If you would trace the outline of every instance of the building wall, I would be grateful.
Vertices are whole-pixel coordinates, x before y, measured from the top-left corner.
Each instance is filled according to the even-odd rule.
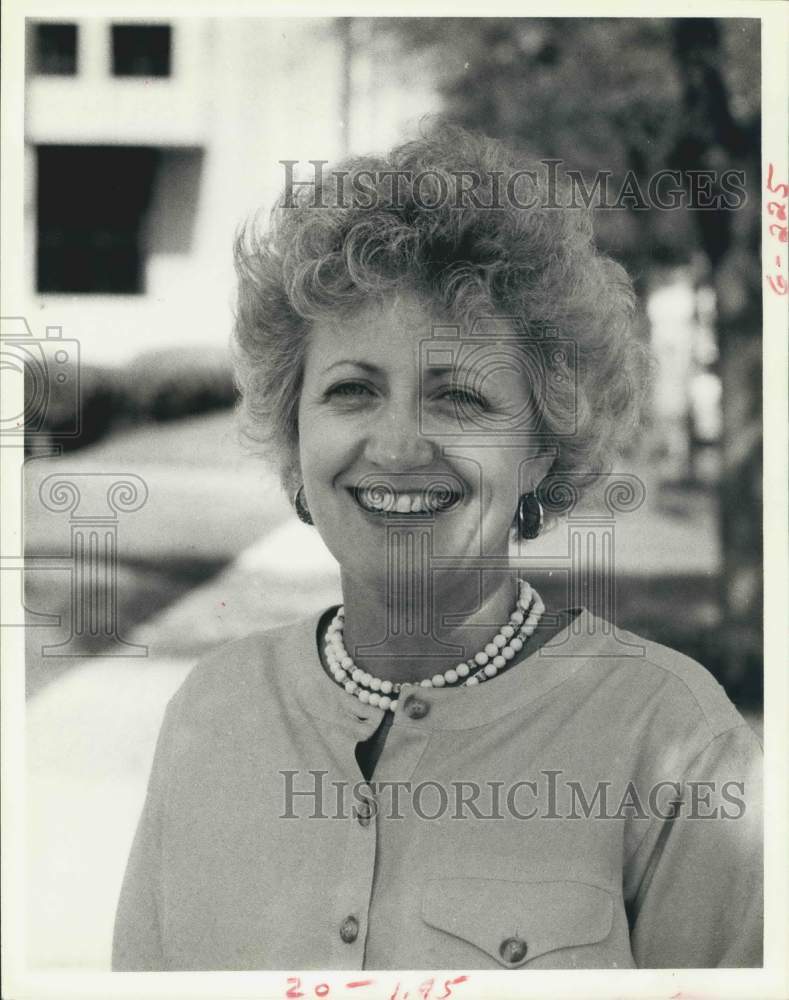
[[[170,78],[112,77],[110,65],[110,20],[77,19],[80,42],[77,76],[39,76],[31,60],[26,105],[28,315],[33,326],[57,325],[79,340],[86,363],[120,363],[143,350],[180,344],[226,345],[231,331],[233,293],[232,240],[239,223],[257,210],[265,214],[282,186],[285,171],[278,160],[336,159],[347,151],[384,149],[403,134],[411,122],[438,105],[428,71],[391,58],[387,40],[378,36],[371,18],[343,24],[331,19],[240,18],[172,20],[172,74]],[[36,289],[36,213],[35,146],[43,144],[90,146],[151,146],[159,150],[159,164],[141,237],[144,254],[144,284],[140,294],[40,294]]]

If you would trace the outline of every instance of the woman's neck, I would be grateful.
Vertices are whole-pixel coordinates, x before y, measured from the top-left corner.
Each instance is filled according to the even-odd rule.
[[[419,681],[445,671],[477,653],[507,621],[516,604],[518,589],[515,574],[506,571],[435,573],[429,591],[423,590],[423,581],[383,581],[379,587],[342,575],[345,614],[344,643],[349,654],[359,667],[382,679],[394,682]]]

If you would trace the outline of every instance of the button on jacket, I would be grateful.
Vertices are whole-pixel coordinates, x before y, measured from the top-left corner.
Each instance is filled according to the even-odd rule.
[[[612,627],[586,611],[530,657],[479,687],[404,691],[371,781],[363,781],[354,749],[376,731],[384,712],[349,695],[324,672],[317,653],[317,617],[226,645],[197,665],[168,705],[156,750],[146,801],[131,851],[116,918],[112,966],[120,970],[201,970],[402,968],[517,969],[760,966],[762,893],[759,743],[710,674],[688,657]]]

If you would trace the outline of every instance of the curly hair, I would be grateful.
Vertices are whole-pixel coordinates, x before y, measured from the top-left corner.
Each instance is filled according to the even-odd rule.
[[[408,289],[466,328],[482,317],[515,316],[524,349],[537,355],[531,369],[545,373],[545,384],[538,394],[541,429],[555,455],[550,477],[570,476],[581,492],[609,467],[636,424],[648,369],[645,350],[633,332],[635,294],[625,269],[594,247],[590,211],[560,206],[561,182],[544,176],[538,165],[526,162],[500,142],[441,122],[383,156],[353,157],[317,177],[314,184],[290,185],[275,204],[267,231],[252,221],[239,231],[234,247],[238,286],[234,347],[244,433],[264,446],[288,492],[298,486],[298,408],[307,338],[312,322],[330,312],[348,313],[366,303]],[[572,353],[557,351],[555,337],[545,336],[546,328],[575,345]],[[512,178],[532,184],[528,203]],[[510,197],[501,199],[504,185]]]

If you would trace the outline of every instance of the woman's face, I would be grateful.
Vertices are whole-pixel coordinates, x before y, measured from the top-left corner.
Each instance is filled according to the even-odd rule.
[[[523,366],[514,362],[513,347],[503,349],[498,339],[447,334],[447,322],[415,295],[404,293],[381,304],[371,304],[344,318],[331,316],[314,323],[309,337],[299,412],[299,455],[307,502],[316,528],[345,573],[374,585],[385,579],[387,526],[424,531],[429,525],[432,555],[464,558],[505,554],[520,493],[533,488],[547,472],[551,456],[536,458],[537,448],[527,437],[533,404]]]

